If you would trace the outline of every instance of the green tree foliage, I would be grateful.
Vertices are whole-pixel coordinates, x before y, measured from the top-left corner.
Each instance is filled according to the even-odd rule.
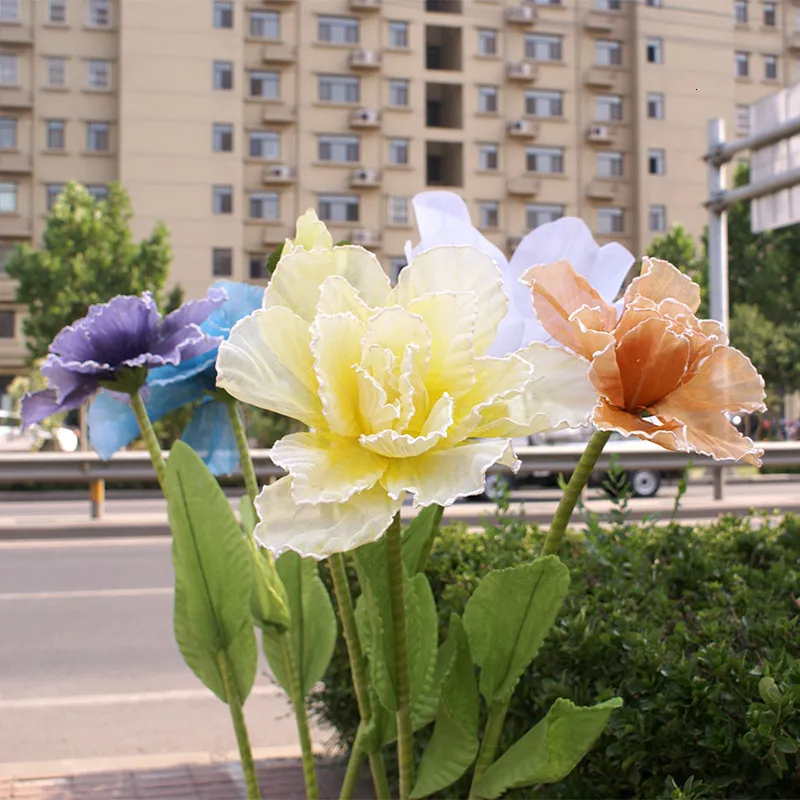
[[[153,291],[160,301],[172,255],[165,225],[158,223],[149,237],[138,243],[133,241],[129,225],[133,213],[127,193],[119,185],[111,184],[106,201],[95,201],[83,185],[71,181],[66,187],[48,218],[40,250],[24,243],[7,260],[6,269],[8,275],[17,280],[16,301],[28,307],[28,315],[23,325],[31,360],[44,356],[52,339],[64,326],[85,315],[90,305],[105,302],[117,294],[139,294],[147,290]]]
[[[708,305],[707,264],[705,253],[700,251],[690,233],[680,224],[674,224],[665,234],[654,238],[646,252],[647,256],[668,261],[690,277],[700,285],[702,301],[700,311],[702,315],[706,314]]]

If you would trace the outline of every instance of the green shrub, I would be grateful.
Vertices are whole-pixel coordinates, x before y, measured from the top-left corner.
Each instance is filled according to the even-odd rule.
[[[800,520],[788,516],[776,530],[760,520],[725,517],[707,528],[615,526],[613,531],[571,539],[562,555],[573,573],[570,593],[557,623],[516,691],[505,727],[505,747],[529,729],[559,696],[586,705],[620,694],[626,705],[614,714],[606,734],[572,774],[560,784],[541,788],[536,796],[552,798],[776,798],[800,796],[800,646],[797,641],[800,582]],[[516,564],[537,554],[541,543],[541,532],[505,515],[481,535],[469,534],[460,526],[443,529],[427,569],[443,623],[453,611],[460,612],[481,576],[490,570]],[[321,691],[314,697],[314,708],[347,744],[358,722],[345,651],[340,645]],[[460,796],[467,787],[455,786],[451,796]]]

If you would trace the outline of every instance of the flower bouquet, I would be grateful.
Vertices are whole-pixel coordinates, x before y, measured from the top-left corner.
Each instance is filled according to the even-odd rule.
[[[307,796],[319,797],[305,698],[325,673],[340,628],[346,642],[360,718],[340,796],[349,798],[367,760],[377,797],[424,798],[470,775],[473,798],[497,798],[510,789],[560,781],[591,747],[621,699],[581,707],[561,698],[526,734],[499,755],[498,744],[517,683],[556,619],[569,586],[569,569],[557,555],[572,511],[612,430],[666,447],[758,463],[759,450],[730,424],[725,413],[759,409],[764,385],[747,357],[730,347],[719,323],[696,319],[700,289],[668,262],[644,259],[641,274],[615,299],[634,258],[617,243],[598,248],[582,221],[564,218],[526,236],[510,263],[470,225],[464,202],[450,193],[432,192],[414,198],[422,238],[393,287],[373,254],[356,246],[337,246],[312,210],[298,220],[297,237],[284,245],[267,290],[226,282],[215,284],[205,297],[162,318],[150,296],[114,298],[57,335],[42,370],[49,388],[22,401],[26,425],[95,397],[89,412],[90,443],[106,459],[141,433],[167,501],[175,576],[174,636],[189,668],[230,710],[250,799],[260,797],[243,708],[254,682],[258,658],[257,629],[272,672],[291,700],[297,721]],[[587,423],[597,428],[561,498],[538,559],[486,575],[440,641],[437,611],[424,569],[445,507],[484,490],[487,471],[501,465],[518,468],[511,439]],[[285,415],[307,427],[276,442],[271,458],[287,475],[261,488],[246,445],[240,403]],[[187,403],[196,404],[191,422],[165,462],[151,422]],[[239,464],[246,489],[236,515],[214,476],[232,472]],[[397,747],[397,774],[389,774],[383,758],[387,746]],[[426,727],[426,747],[418,759],[413,738]],[[330,572],[333,600],[318,574],[321,565]],[[348,579],[348,560],[358,576],[357,600]],[[404,526],[400,510],[410,505],[415,513]]]

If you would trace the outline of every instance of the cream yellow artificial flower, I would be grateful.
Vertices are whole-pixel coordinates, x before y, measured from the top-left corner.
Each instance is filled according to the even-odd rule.
[[[324,223],[320,221],[314,209],[308,209],[296,222],[296,235],[294,241],[287,239],[281,252],[281,257],[285,256],[299,247],[308,250],[320,249],[329,250],[333,247],[332,237]]]
[[[220,348],[217,363],[218,385],[243,402],[300,420],[310,430],[286,436],[273,447],[273,460],[289,474],[263,489],[256,502],[260,519],[255,534],[276,556],[288,549],[319,559],[379,539],[409,492],[416,506],[441,505],[484,491],[486,471],[495,463],[518,467],[509,439],[550,429],[583,424],[596,401],[586,362],[558,348],[536,343],[501,358],[486,355],[508,306],[499,269],[490,257],[470,246],[442,246],[420,254],[403,270],[394,289],[373,253],[356,246],[341,246],[328,250],[295,248],[280,260],[264,295],[263,308],[238,322]]]

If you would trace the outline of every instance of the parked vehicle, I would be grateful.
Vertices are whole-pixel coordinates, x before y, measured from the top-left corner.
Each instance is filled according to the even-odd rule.
[[[79,445],[79,437],[73,429],[65,426],[58,427],[52,433],[34,425],[23,431],[20,415],[9,411],[0,410],[0,452],[29,451],[39,449],[54,439],[58,450],[65,452],[73,452],[77,450]]]

